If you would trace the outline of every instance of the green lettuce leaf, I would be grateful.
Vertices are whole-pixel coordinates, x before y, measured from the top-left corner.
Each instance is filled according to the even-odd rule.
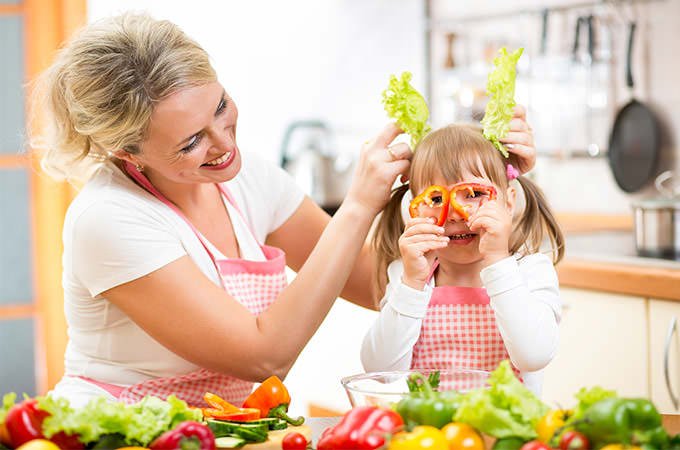
[[[156,437],[163,432],[173,428],[180,422],[188,420],[201,420],[202,416],[201,411],[189,409],[186,403],[170,395],[165,402],[157,397],[147,396],[137,403],[132,405],[109,402],[103,397],[93,399],[84,407],[76,409],[72,408],[67,400],[62,398],[43,397],[39,399],[39,408],[46,410],[52,415],[43,422],[43,432],[48,438],[61,431],[71,434],[78,434],[81,442],[85,443],[96,442],[102,435],[117,433],[122,434],[128,443],[146,446]]]
[[[411,149],[413,151],[421,140],[432,128],[426,123],[429,117],[429,111],[426,102],[419,92],[409,84],[413,74],[407,72],[403,72],[399,80],[395,75],[391,75],[388,87],[382,94],[384,107],[389,117],[395,119],[402,130],[411,136]]]
[[[614,390],[606,390],[599,386],[596,386],[590,389],[581,388],[578,393],[573,396],[580,402],[574,407],[573,412],[568,423],[582,419],[586,410],[594,404],[604,399],[617,396],[617,392]]]
[[[454,416],[454,421],[466,423],[485,433],[498,438],[517,437],[529,440],[536,438],[537,434],[535,428],[541,417],[550,409],[516,378],[508,360],[504,360],[491,375],[488,381],[490,387],[475,389],[463,395],[459,407]]]
[[[7,413],[11,407],[15,404],[17,394],[13,392],[4,395],[2,401],[2,406],[0,410],[0,424],[4,423],[4,419]]]
[[[485,114],[481,122],[483,127],[484,136],[498,148],[505,157],[509,156],[507,149],[499,140],[507,135],[513,114],[512,108],[516,103],[514,99],[515,90],[516,64],[524,49],[520,48],[509,55],[505,46],[499,50],[500,55],[493,60],[495,68],[489,73],[486,86],[487,94],[490,98],[486,106]]]

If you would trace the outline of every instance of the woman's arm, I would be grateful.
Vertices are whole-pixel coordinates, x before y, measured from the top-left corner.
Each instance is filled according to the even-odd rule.
[[[389,189],[395,178],[407,168],[410,151],[404,143],[391,148],[399,159],[393,161],[386,147],[400,131],[391,125],[371,144],[363,149],[354,181],[346,200],[326,227],[296,278],[267,310],[255,317],[246,308],[207,278],[188,256],[184,256],[147,275],[105,291],[102,295],[120,308],[136,323],[160,343],[176,354],[200,366],[246,380],[259,381],[273,374],[284,377],[305,345],[321,323],[344,285],[362,248],[373,219],[389,197]]]
[[[549,258],[541,253],[525,256],[518,264],[514,257],[507,258],[482,270],[481,277],[491,299],[491,304],[495,312],[497,323],[512,362],[520,371],[534,371],[542,369],[552,360],[558,348],[559,332],[558,326],[561,312],[557,275]]]
[[[399,260],[390,265],[390,281],[387,286],[385,295],[380,303],[381,309],[378,317],[367,333],[363,341],[361,351],[361,360],[365,371],[410,370],[413,348],[419,337],[422,324],[432,292],[431,286],[426,285],[424,290],[420,291],[409,287],[401,282],[402,266]]]

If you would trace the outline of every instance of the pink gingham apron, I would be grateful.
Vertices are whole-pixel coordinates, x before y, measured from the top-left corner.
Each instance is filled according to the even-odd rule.
[[[280,249],[260,244],[266,261],[254,261],[237,258],[229,259],[216,259],[211,252],[198,231],[188,220],[179,209],[154,188],[147,178],[126,161],[125,169],[137,182],[174,211],[191,227],[215,265],[224,289],[256,316],[268,308],[287,285],[285,270],[285,253]],[[153,395],[164,399],[172,394],[194,406],[208,406],[203,399],[205,392],[211,392],[239,407],[252,391],[254,383],[223,375],[205,368],[183,375],[150,380],[127,387],[116,386],[81,377],[105,390],[124,403],[135,403],[147,395]],[[240,214],[246,224],[247,222],[229,191],[220,184],[216,184],[221,192]]]
[[[419,338],[413,348],[411,369],[429,370],[468,369],[490,372],[497,368],[498,364],[509,357],[503,340],[497,326],[494,311],[490,304],[490,299],[484,288],[452,286],[436,286],[433,290],[426,314],[423,319]],[[442,379],[441,389],[467,390],[485,385],[486,375],[461,375],[455,379]],[[435,261],[428,280],[432,278],[439,263]],[[519,371],[513,367],[513,371],[518,375]]]

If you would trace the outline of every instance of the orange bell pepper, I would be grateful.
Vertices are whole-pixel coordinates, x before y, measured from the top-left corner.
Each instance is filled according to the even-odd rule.
[[[409,206],[409,213],[412,218],[420,217],[418,209],[423,202],[430,207],[441,207],[437,223],[438,226],[442,226],[446,220],[448,213],[450,192],[445,188],[438,185],[432,185],[412,200]]]
[[[466,205],[460,205],[456,199],[456,193],[464,190],[468,192],[471,196],[475,197],[475,191],[480,191],[488,193],[489,197],[489,200],[495,200],[497,195],[496,189],[492,186],[488,186],[476,183],[462,183],[453,187],[450,194],[450,199],[451,207],[465,220],[469,219],[470,215],[466,210]]]
[[[255,408],[260,410],[260,418],[271,417],[275,417],[285,420],[292,425],[297,426],[301,425],[304,421],[304,417],[299,417],[295,419],[288,416],[287,412],[291,399],[287,390],[281,381],[277,376],[272,376],[267,379],[254,391],[250,395],[243,404],[243,408]]]

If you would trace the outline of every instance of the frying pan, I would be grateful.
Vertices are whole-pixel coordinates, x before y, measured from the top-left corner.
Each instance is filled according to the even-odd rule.
[[[631,193],[641,189],[651,178],[656,167],[660,145],[660,133],[657,121],[650,109],[645,104],[633,98],[617,112],[611,134],[609,144],[608,156],[611,169],[618,185],[623,191]],[[626,66],[626,82],[631,92],[634,86],[631,67],[633,41],[636,27],[635,21],[629,24],[629,33]]]

